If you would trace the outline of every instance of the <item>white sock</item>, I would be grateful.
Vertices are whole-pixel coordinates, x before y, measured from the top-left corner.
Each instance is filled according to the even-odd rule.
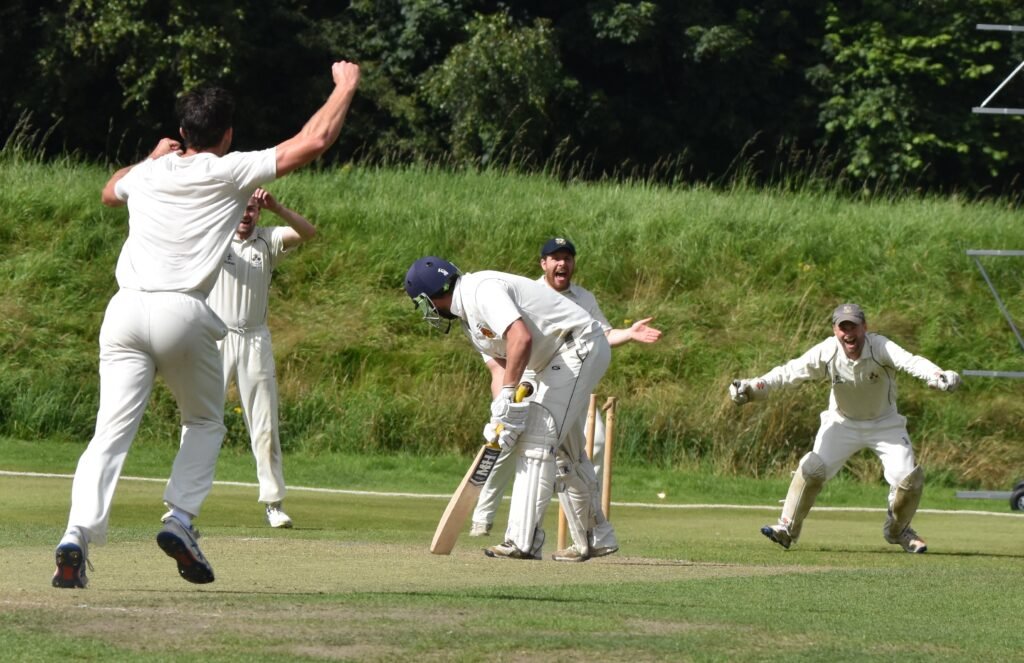
[[[183,511],[176,507],[171,507],[171,516],[178,520],[187,528],[191,528],[191,522],[192,516],[188,513]]]
[[[88,542],[88,538],[83,529],[78,526],[69,526],[60,541],[60,545],[67,543],[71,543],[77,545],[83,549],[85,549]]]

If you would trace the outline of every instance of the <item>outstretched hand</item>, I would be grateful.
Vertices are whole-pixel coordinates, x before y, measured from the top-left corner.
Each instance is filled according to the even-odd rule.
[[[630,338],[634,341],[645,343],[653,343],[659,340],[662,334],[661,330],[648,326],[648,323],[653,320],[653,316],[634,322],[629,329]]]

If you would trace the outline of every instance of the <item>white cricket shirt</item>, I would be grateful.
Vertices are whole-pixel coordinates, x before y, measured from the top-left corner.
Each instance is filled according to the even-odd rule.
[[[576,339],[584,339],[602,331],[593,317],[579,306],[546,285],[525,277],[494,271],[484,271],[461,275],[453,292],[451,312],[460,318],[465,332],[477,350],[492,357],[506,358],[506,342],[503,336],[513,322],[521,318],[532,336],[531,353],[526,367],[537,372],[542,371],[566,341],[570,333]]]
[[[571,283],[569,287],[563,291],[552,290],[567,298],[582,308],[594,318],[601,326],[603,332],[607,334],[612,328],[600,308],[595,297],[591,292],[580,286]],[[543,275],[536,280],[546,287],[551,288]],[[494,358],[486,353],[481,353],[484,361],[486,362]]]
[[[799,384],[808,380],[828,376],[832,384],[829,408],[852,420],[875,420],[897,412],[897,388],[895,379],[896,371],[901,370],[923,380],[929,380],[942,369],[924,357],[913,355],[885,337],[874,333],[867,333],[861,357],[855,361],[847,358],[837,338],[831,337],[813,347],[802,356],[772,370],[759,379],[765,382],[768,390]]]
[[[115,184],[115,196],[127,203],[129,214],[129,234],[120,254],[116,270],[117,283],[123,288],[146,291],[197,291],[207,296],[218,276],[225,250],[243,214],[247,201],[257,187],[276,178],[276,148],[257,152],[233,152],[222,157],[206,152],[184,157],[174,153],[140,162]]]
[[[590,291],[571,282],[569,286],[566,290],[560,292],[560,294],[574,302],[586,311],[596,320],[600,323],[602,330],[606,333],[612,329],[612,327],[598,305],[596,298]],[[542,275],[538,280],[549,288],[550,286]]]
[[[267,325],[269,305],[269,293],[273,272],[285,251],[284,242],[287,226],[262,227],[258,225],[246,240],[240,240],[233,236],[222,263],[220,274],[208,298],[209,305],[229,329],[240,332],[262,328]]]

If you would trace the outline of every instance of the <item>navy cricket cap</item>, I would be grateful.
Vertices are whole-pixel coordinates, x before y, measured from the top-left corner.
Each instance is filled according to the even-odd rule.
[[[540,253],[541,259],[555,252],[563,250],[568,251],[570,255],[575,256],[576,254],[576,249],[572,242],[564,238],[558,237],[547,240],[542,247]]]
[[[408,270],[405,280],[405,289],[408,295],[414,299],[424,293],[431,298],[444,294],[455,280],[461,273],[455,265],[441,258],[434,256],[427,256],[415,261]]]
[[[833,324],[837,325],[843,322],[852,322],[856,324],[864,324],[866,320],[865,315],[862,309],[859,305],[852,303],[845,303],[837,307],[834,311],[832,317]]]

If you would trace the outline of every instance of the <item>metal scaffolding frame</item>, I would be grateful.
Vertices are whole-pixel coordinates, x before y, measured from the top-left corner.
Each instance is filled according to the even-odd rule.
[[[992,281],[979,258],[984,256],[999,257],[1024,257],[1024,250],[966,250],[966,255],[972,258],[985,281],[1001,312],[1015,336],[1023,352],[1024,350],[1024,339]],[[1014,115],[1024,115],[1024,108],[998,108],[988,107],[989,102],[1024,68],[1023,60],[995,89],[979,106],[972,108],[972,112],[983,114]],[[982,370],[963,370],[963,375],[968,376],[1024,379],[1024,372],[1014,371]],[[977,30],[1012,32],[1024,32],[1024,26],[987,24],[977,24]]]
[[[1024,108],[998,108],[988,107],[988,103],[1002,90],[1005,85],[1019,73],[1024,67],[1024,61],[1022,61],[996,88],[980,105],[972,108],[972,112],[980,114],[1019,115],[1024,115]],[[987,24],[978,24],[976,29],[988,31],[1020,32],[1024,32],[1024,26]]]
[[[1024,338],[1015,323],[997,289],[979,258],[984,256],[1005,257],[1024,257],[1024,250],[967,250],[966,254],[973,259],[979,271],[983,277],[1001,312],[1015,336],[1023,352],[1024,350]],[[1010,378],[1024,379],[1024,372],[1014,371],[972,370],[962,370],[963,376]]]

